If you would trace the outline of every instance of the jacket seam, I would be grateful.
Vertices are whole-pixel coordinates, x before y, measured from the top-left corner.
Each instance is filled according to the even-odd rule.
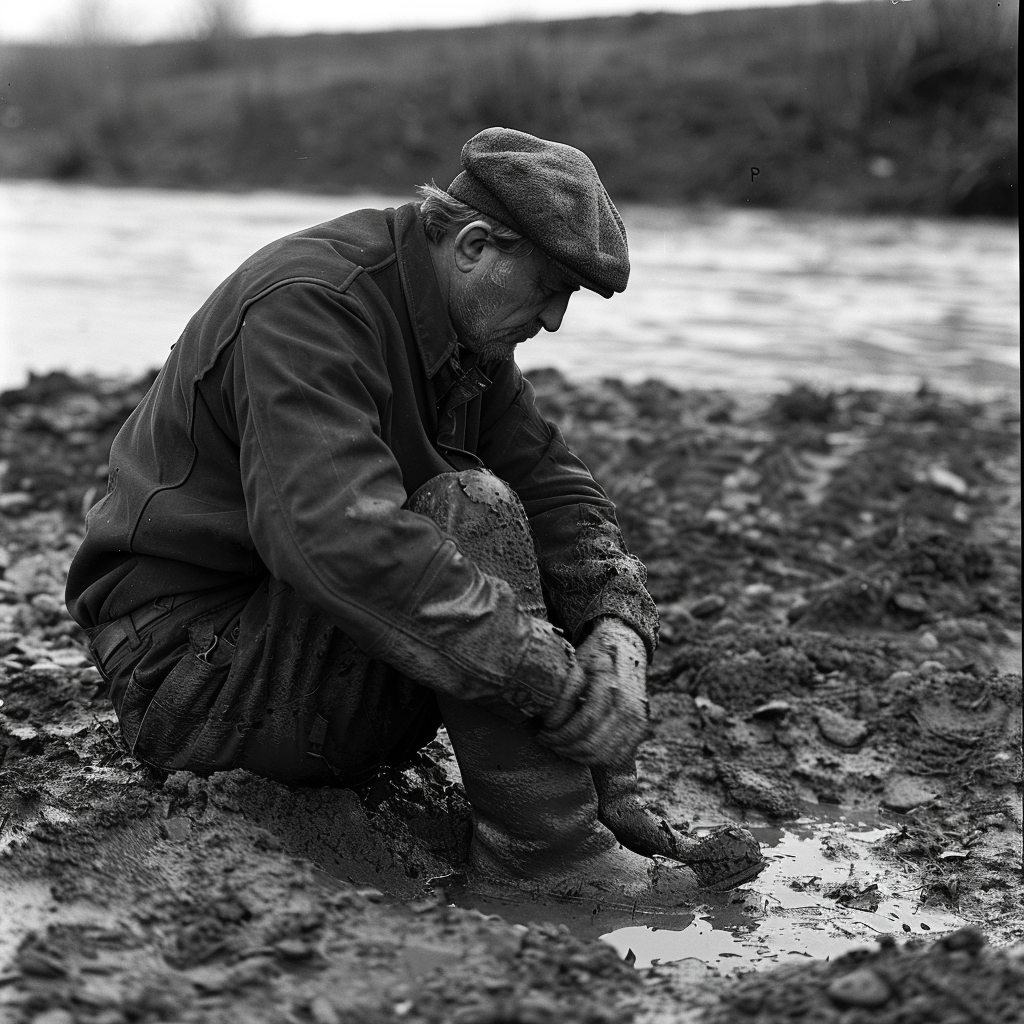
[[[340,295],[347,294],[352,283],[365,269],[361,267],[354,267],[338,286],[320,278],[303,276],[287,278],[273,283],[244,301],[241,305],[232,331],[213,349],[212,358],[204,362],[202,369],[195,371],[190,381],[191,395],[187,395],[182,376],[177,374],[178,384],[183,393],[187,408],[186,424],[192,452],[188,467],[178,479],[151,489],[143,498],[128,541],[128,551],[134,553],[135,540],[147,508],[159,493],[183,487],[194,469],[198,452],[194,441],[196,393],[200,382],[212,369],[223,350],[237,338],[244,324],[245,314],[252,305],[280,288],[295,284],[312,284]]]

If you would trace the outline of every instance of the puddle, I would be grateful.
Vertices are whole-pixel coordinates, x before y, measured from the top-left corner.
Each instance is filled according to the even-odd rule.
[[[799,958],[823,959],[872,942],[878,934],[892,933],[899,936],[942,933],[959,927],[965,922],[954,914],[920,907],[919,892],[904,873],[873,856],[870,845],[893,830],[873,823],[804,818],[784,828],[751,827],[770,864],[752,884],[722,897],[721,905],[701,908],[683,927],[656,927],[649,924],[635,924],[602,933],[599,937],[640,968],[695,958],[725,974],[772,966]]]

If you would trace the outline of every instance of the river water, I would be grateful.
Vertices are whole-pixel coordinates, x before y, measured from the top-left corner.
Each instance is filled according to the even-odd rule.
[[[924,379],[941,388],[982,395],[1019,387],[1019,257],[1016,227],[1007,223],[939,221],[905,217],[856,218],[746,210],[700,210],[626,206],[623,212],[630,239],[633,272],[627,292],[608,301],[586,291],[574,296],[561,331],[541,335],[520,347],[517,358],[524,369],[553,365],[573,376],[661,377],[678,386],[780,391],[796,380],[831,386],[917,387]],[[69,186],[46,182],[0,182],[0,387],[19,386],[29,373],[61,368],[105,374],[134,374],[161,363],[187,321],[217,283],[249,254],[278,236],[358,208],[402,203],[404,198],[366,195],[334,197],[268,192],[237,194]]]

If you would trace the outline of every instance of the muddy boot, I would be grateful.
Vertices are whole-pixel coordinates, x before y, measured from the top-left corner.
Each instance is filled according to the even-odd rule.
[[[529,726],[514,724],[476,705],[439,695],[442,715],[458,760],[468,800],[473,808],[474,830],[469,866],[476,879],[545,895],[593,899],[611,906],[618,903],[665,909],[692,904],[699,889],[692,873],[681,869],[659,870],[654,862],[621,846],[614,835],[598,820],[598,802],[590,768],[553,754],[534,739]]]
[[[698,885],[690,872],[675,868],[659,872],[656,863],[620,846],[614,835],[598,820],[597,796],[589,767],[555,754],[534,739],[535,725],[513,722],[481,706],[437,692],[438,703],[458,761],[475,822],[469,862],[477,888],[485,879],[495,883],[488,893],[499,898],[510,889],[557,896],[593,899],[605,904],[649,904],[665,909],[692,903]],[[436,521],[483,570],[506,580],[515,589],[521,610],[545,622],[547,616],[530,527],[518,498],[505,483],[487,472],[467,471],[434,477],[411,497],[407,507]]]
[[[756,840],[747,830],[732,826],[721,826],[700,839],[683,835],[662,819],[657,821],[640,797],[635,762],[630,762],[610,768],[593,768],[592,773],[598,801],[598,817],[624,846],[647,857],[662,856],[690,866],[703,887],[721,891],[734,888],[755,878],[767,865]]]

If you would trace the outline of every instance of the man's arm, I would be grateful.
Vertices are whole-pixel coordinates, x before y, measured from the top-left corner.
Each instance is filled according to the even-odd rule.
[[[583,463],[569,451],[557,427],[544,419],[537,408],[533,390],[513,363],[502,367],[486,400],[479,453],[486,465],[514,488],[525,506],[536,541],[543,586],[555,619],[575,646],[582,644],[597,621],[608,616],[626,623],[642,639],[649,661],[657,644],[658,611],[646,589],[646,568],[627,551],[614,515],[614,506]]]
[[[402,508],[406,498],[399,465],[382,437],[381,418],[392,396],[386,362],[372,319],[356,296],[320,283],[292,283],[278,289],[250,306],[236,346],[233,394],[240,445],[240,466],[250,531],[258,554],[272,573],[333,618],[364,650],[427,686],[510,713],[514,706],[536,716],[548,711],[576,668],[572,649],[547,625],[521,612],[509,584],[481,572],[431,520]]]

